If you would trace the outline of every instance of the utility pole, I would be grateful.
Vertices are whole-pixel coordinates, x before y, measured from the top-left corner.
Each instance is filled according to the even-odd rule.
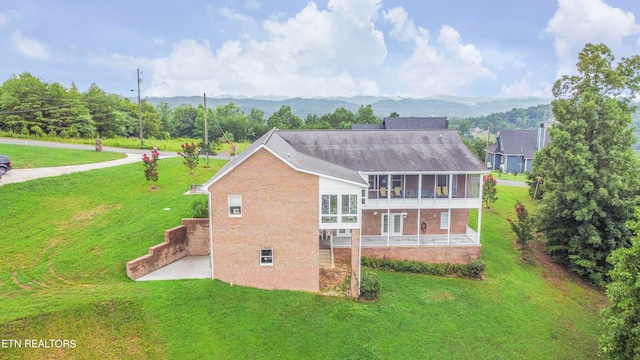
[[[207,93],[203,93],[204,105],[204,137],[205,145],[206,161],[205,166],[209,166],[209,155],[208,132],[207,115],[206,94]]]
[[[487,166],[489,157],[489,152],[490,138],[492,126],[491,122],[490,124],[489,122],[488,129],[487,145],[486,152],[485,163],[485,167]],[[492,169],[494,166],[494,164],[492,164]]]
[[[139,128],[139,133],[140,145],[143,146],[143,129],[142,122],[141,107],[140,86],[141,81],[140,76],[140,71],[138,67],[137,72],[137,78],[138,104],[138,108]]]

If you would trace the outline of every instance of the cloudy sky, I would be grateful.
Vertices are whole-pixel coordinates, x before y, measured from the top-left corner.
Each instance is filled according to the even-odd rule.
[[[130,96],[130,90],[136,88],[136,68],[142,71],[142,96],[231,95],[282,95],[295,97],[373,95],[378,96],[422,97],[441,95],[514,97],[525,96],[550,97],[550,89],[557,76],[574,72],[578,53],[587,42],[607,44],[618,58],[640,53],[640,0],[315,0],[268,1],[264,0],[190,0],[181,2],[161,0],[58,1],[40,0],[4,1],[0,2],[0,82],[23,72],[29,72],[47,82],[58,82],[67,87],[74,81],[83,92],[94,82],[107,92]]]

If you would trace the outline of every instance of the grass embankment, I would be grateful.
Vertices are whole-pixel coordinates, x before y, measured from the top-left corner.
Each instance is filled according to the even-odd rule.
[[[487,270],[483,281],[381,272],[382,291],[379,302],[364,303],[342,298],[287,291],[267,291],[236,286],[210,280],[134,282],[125,276],[125,262],[147,253],[147,248],[163,241],[163,230],[179,225],[181,217],[188,217],[196,197],[182,195],[192,183],[203,183],[225,162],[216,160],[210,169],[197,168],[193,177],[178,158],[160,160],[160,189],[152,191],[144,179],[142,165],[134,164],[0,187],[0,220],[5,231],[0,243],[0,339],[76,339],[76,349],[0,349],[0,358],[82,358],[235,359],[239,358],[340,359],[555,359],[598,358],[599,310],[604,299],[602,294],[552,275],[539,265],[522,263],[505,216],[513,216],[515,199],[526,200],[526,188],[497,187],[499,200],[488,210],[483,211],[482,244]]]
[[[13,169],[35,168],[46,167],[84,164],[101,162],[125,158],[127,154],[110,152],[99,152],[84,150],[56,149],[34,146],[0,144],[0,154],[6,155],[11,159]]]
[[[177,152],[181,151],[181,145],[187,142],[203,143],[202,139],[181,138],[169,139],[145,139],[141,145],[139,138],[119,137],[114,138],[103,138],[102,141],[103,146],[110,147],[130,149],[137,149],[152,150],[154,145],[161,151],[166,151]],[[90,145],[95,145],[95,138],[68,138],[49,136],[24,136],[13,133],[0,132],[0,137],[5,137],[27,139],[39,141],[59,142],[64,143]],[[244,150],[249,144],[244,142],[234,143],[238,147],[240,151]],[[230,147],[230,143],[221,143],[221,151],[228,151]]]

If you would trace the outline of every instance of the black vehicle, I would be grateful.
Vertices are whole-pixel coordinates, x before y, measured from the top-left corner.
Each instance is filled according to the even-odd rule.
[[[6,172],[12,169],[10,160],[7,156],[3,155],[0,155],[0,177],[5,174],[6,174]]]

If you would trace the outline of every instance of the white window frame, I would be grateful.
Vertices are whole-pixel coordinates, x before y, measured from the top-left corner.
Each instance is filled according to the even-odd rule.
[[[228,209],[229,217],[232,218],[241,218],[242,216],[242,196],[240,195],[229,195],[228,198]]]
[[[402,213],[382,213],[381,220],[381,235],[387,235],[398,236],[403,234],[404,221]],[[400,220],[400,224],[399,222],[400,227],[399,232],[395,232],[394,226],[395,224],[394,222],[397,216]],[[387,218],[387,228],[385,232],[385,228],[384,219]],[[389,230],[392,230],[390,234]]]
[[[261,248],[260,251],[260,265],[263,266],[273,266],[274,260],[273,249],[271,248]]]
[[[341,204],[340,205],[341,219],[340,219],[342,223],[358,223],[358,194],[342,194],[340,197]],[[344,221],[348,218],[352,218],[356,221]],[[345,197],[347,198],[347,204],[344,203]],[[346,205],[346,214],[344,211]]]
[[[445,230],[449,228],[449,212],[441,212],[440,215],[440,228],[441,230]]]
[[[340,196],[337,194],[321,194],[321,222],[331,224],[338,223],[340,214],[339,215],[340,207]],[[327,197],[328,201],[328,206],[326,209],[324,205],[325,197]],[[332,208],[332,200],[335,196],[335,208]],[[334,220],[332,221],[324,221],[326,220]]]

